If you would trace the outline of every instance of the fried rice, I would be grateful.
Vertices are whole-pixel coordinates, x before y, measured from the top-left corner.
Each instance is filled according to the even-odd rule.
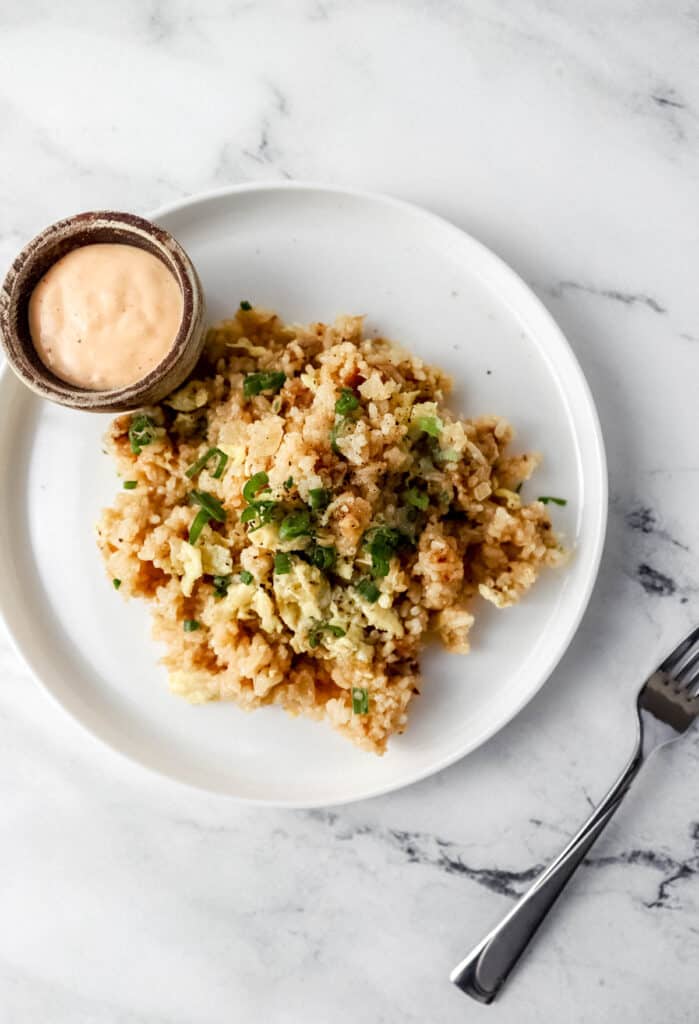
[[[210,329],[203,355],[190,381],[158,406],[114,420],[107,439],[125,487],[100,519],[97,538],[110,576],[121,594],[150,601],[156,639],[164,644],[170,689],[192,703],[230,699],[249,710],[276,703],[290,713],[324,720],[364,750],[382,754],[390,736],[407,728],[408,706],[420,688],[419,654],[429,632],[450,650],[466,654],[479,596],[503,609],[513,604],[532,586],[543,566],[559,566],[565,557],[543,502],[523,503],[518,489],[539,464],[537,454],[507,454],[513,429],[497,415],[460,419],[445,407],[450,378],[384,339],[364,336],[362,317],[340,316],[334,324],[286,325],[273,313],[244,304],[234,317]]]

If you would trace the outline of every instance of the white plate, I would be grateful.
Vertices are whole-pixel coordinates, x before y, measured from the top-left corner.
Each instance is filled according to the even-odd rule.
[[[94,544],[94,521],[119,488],[111,460],[100,452],[108,417],[73,412],[37,400],[6,371],[0,384],[0,608],[20,653],[47,690],[85,727],[116,750],[154,770],[197,787],[271,805],[318,806],[378,795],[427,776],[467,754],[504,725],[539,689],[566,649],[586,607],[598,567],[606,520],[606,469],[598,418],[583,375],[564,337],[540,302],[508,267],[474,239],[424,210],[384,197],[322,187],[274,184],[240,187],[180,202],[153,215],[187,248],[202,277],[212,320],[230,313],[242,298],[276,309],[286,320],[333,319],[338,312],[366,313],[368,328],[386,334],[456,376],[455,407],[468,415],[499,413],[515,423],[518,448],[543,451],[546,461],[524,493],[565,495],[569,505],[552,509],[555,523],[576,551],[567,569],[546,572],[522,604],[503,613],[480,601],[469,657],[426,651],[422,695],[412,702],[409,731],[393,740],[383,759],[358,751],[326,726],[289,717],[274,707],[249,715],[226,703],[192,707],[170,695],[149,630],[148,606],[140,602],[124,603],[107,578]]]

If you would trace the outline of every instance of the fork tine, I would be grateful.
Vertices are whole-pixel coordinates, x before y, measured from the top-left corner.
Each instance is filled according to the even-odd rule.
[[[682,685],[687,694],[691,698],[695,698],[699,697],[699,658],[697,661],[689,679],[685,681]]]
[[[689,688],[696,682],[699,675],[697,671],[697,666],[699,666],[699,645],[696,650],[690,652],[690,656],[686,659],[679,669],[674,672],[673,677],[677,685],[681,688]]]
[[[691,633],[682,640],[660,666],[661,670],[673,675],[679,665],[694,646],[699,639],[699,627],[696,627]]]

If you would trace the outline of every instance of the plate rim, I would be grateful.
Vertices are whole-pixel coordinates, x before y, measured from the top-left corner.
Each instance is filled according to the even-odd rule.
[[[591,436],[595,472],[593,480],[583,477],[584,486],[592,484],[600,499],[588,528],[593,532],[587,544],[592,545],[582,583],[578,591],[577,608],[553,653],[543,660],[537,683],[511,703],[500,720],[464,746],[448,753],[429,767],[423,767],[399,780],[364,786],[363,791],[333,799],[285,799],[244,796],[194,781],[157,766],[121,748],[109,738],[92,728],[76,710],[67,706],[43,679],[30,649],[21,643],[10,626],[5,591],[0,587],[0,618],[13,650],[41,691],[89,737],[127,762],[170,782],[201,793],[247,805],[271,808],[310,809],[342,805],[381,796],[405,788],[442,771],[479,748],[513,720],[544,686],[570,646],[589,604],[598,575],[605,541],[608,518],[608,468],[604,441],[599,416],[590,386],[572,346],[548,308],[518,273],[495,252],[468,232],[440,215],[416,203],[384,193],[346,186],[309,181],[282,180],[247,182],[194,193],[160,206],[145,216],[154,221],[196,205],[241,194],[280,191],[318,192],[352,198],[387,206],[422,220],[461,239],[466,238],[476,252],[527,300],[543,320],[576,377],[592,431]],[[7,362],[0,370],[0,394],[12,387],[22,387]]]

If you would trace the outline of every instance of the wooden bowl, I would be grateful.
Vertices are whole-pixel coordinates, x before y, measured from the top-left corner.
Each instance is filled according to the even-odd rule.
[[[0,291],[0,337],[9,365],[22,382],[39,396],[69,407],[96,412],[121,412],[156,403],[180,385],[192,371],[203,349],[205,304],[202,287],[192,262],[173,236],[153,223],[132,214],[107,211],[80,213],[49,226],[31,241],[14,260]],[[34,287],[49,267],[73,249],[95,243],[116,243],[133,245],[152,253],[166,265],[178,283],[183,297],[183,311],[179,329],[171,349],[162,361],[144,377],[135,383],[109,390],[88,390],[60,380],[41,361],[34,347],[29,330],[28,303]]]

